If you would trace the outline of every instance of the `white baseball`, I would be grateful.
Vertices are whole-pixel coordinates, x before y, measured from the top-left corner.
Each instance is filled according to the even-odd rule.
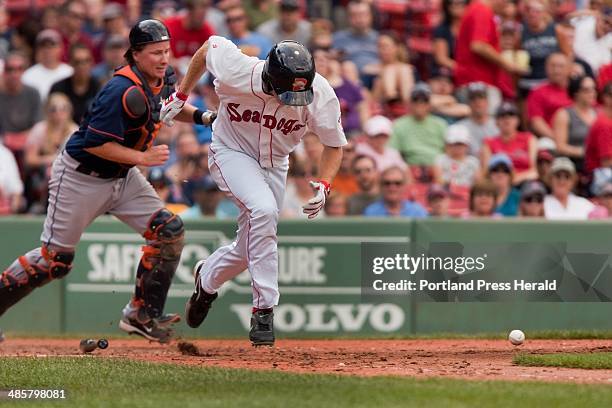
[[[525,334],[520,330],[515,329],[510,332],[508,338],[510,342],[514,345],[520,345],[524,342],[525,338]]]

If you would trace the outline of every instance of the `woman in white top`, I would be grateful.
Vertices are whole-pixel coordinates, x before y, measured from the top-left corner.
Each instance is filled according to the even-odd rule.
[[[593,203],[586,199],[575,195],[571,192],[575,186],[577,179],[576,171],[574,163],[568,157],[559,157],[554,160],[550,170],[551,184],[552,193],[546,196],[544,202],[544,211],[546,219],[567,220],[584,220],[588,219],[589,214],[595,207]]]

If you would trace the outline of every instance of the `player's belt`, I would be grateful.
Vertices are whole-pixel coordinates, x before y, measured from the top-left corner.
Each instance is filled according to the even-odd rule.
[[[111,174],[112,173],[106,173],[102,174],[90,169],[83,164],[79,164],[75,170],[80,173],[103,179],[124,178],[127,174],[130,168],[122,168],[116,172]]]

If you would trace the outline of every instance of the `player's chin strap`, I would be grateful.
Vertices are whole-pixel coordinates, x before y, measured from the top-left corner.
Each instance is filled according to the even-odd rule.
[[[60,279],[67,275],[71,270],[74,257],[74,252],[70,251],[60,251],[50,250],[45,244],[43,246],[30,251],[13,262],[0,276],[0,316],[10,307],[21,299],[29,294],[33,289],[44,285],[54,279]]]
[[[142,247],[143,253],[138,267],[136,287],[133,303],[140,303],[144,308],[148,318],[159,318],[163,312],[169,288],[180,259],[184,243],[184,227],[181,218],[166,209],[162,209],[153,214],[149,221],[147,230],[143,235],[150,243]]]

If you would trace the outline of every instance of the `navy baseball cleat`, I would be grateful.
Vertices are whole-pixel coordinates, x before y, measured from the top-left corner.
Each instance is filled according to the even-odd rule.
[[[194,292],[186,304],[185,315],[186,322],[190,327],[195,328],[199,327],[205,319],[211,307],[213,301],[218,297],[218,293],[210,294],[203,290],[200,284],[200,273],[201,269],[205,263],[205,260],[201,260],[196,265],[194,269],[195,271],[195,287]]]
[[[270,311],[259,310],[252,314],[251,321],[251,327],[249,335],[249,338],[253,346],[270,346],[274,345],[275,340],[273,324],[273,312]]]
[[[174,333],[172,329],[160,326],[155,319],[151,319],[148,323],[143,323],[136,319],[129,318],[125,316],[119,321],[119,328],[129,334],[137,334],[149,340],[158,342],[164,344],[170,342]]]

